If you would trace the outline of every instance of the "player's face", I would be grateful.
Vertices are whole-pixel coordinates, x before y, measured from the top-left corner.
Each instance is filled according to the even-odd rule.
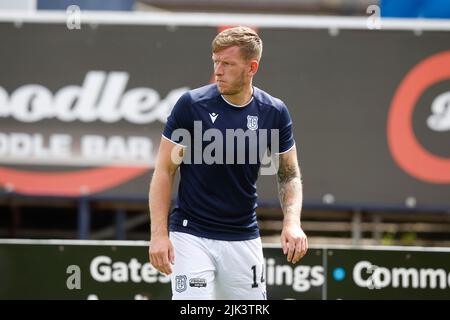
[[[243,57],[238,46],[232,46],[221,51],[214,53],[212,57],[214,65],[214,75],[220,92],[224,95],[232,95],[239,94],[245,86],[249,85],[252,76],[251,67],[251,62],[243,58]]]

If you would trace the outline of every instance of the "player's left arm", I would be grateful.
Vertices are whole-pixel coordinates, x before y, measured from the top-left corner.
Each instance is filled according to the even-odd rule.
[[[295,146],[289,151],[279,155],[278,182],[279,199],[284,216],[283,223],[283,227],[281,235],[281,242],[284,254],[287,254],[287,260],[295,264],[306,254],[308,247],[308,243],[307,238],[301,226],[301,216],[303,193],[300,168],[298,162],[296,148]]]

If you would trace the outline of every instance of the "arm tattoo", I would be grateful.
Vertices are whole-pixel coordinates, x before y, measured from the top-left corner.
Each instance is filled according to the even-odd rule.
[[[280,166],[278,172],[278,181],[280,184],[284,184],[297,177],[299,177],[298,167],[289,163],[286,161],[281,160]]]
[[[278,186],[279,198],[282,210],[284,215],[292,215],[300,217],[301,208],[302,204],[302,185],[300,175],[300,171],[298,165],[291,163],[285,159],[280,158],[280,165],[278,171]]]

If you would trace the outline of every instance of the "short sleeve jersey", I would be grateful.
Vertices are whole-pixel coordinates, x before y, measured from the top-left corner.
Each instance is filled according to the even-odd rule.
[[[189,233],[204,238],[233,241],[254,239],[260,236],[256,218],[257,198],[256,183],[264,153],[269,151],[273,153],[284,153],[292,149],[295,143],[292,130],[292,122],[286,105],[280,100],[253,86],[253,96],[249,103],[244,106],[235,106],[226,101],[214,83],[185,93],[177,102],[169,116],[163,133],[163,137],[186,147],[184,159],[180,166],[180,181],[176,203],[169,217],[169,230]]]

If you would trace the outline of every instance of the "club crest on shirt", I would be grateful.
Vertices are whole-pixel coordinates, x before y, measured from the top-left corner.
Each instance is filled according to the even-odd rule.
[[[248,115],[247,118],[247,125],[248,129],[253,130],[253,131],[258,129],[258,117],[256,116],[252,116]]]
[[[179,275],[175,277],[175,290],[180,293],[186,290],[187,286],[187,282],[186,284],[187,279],[186,275]]]

